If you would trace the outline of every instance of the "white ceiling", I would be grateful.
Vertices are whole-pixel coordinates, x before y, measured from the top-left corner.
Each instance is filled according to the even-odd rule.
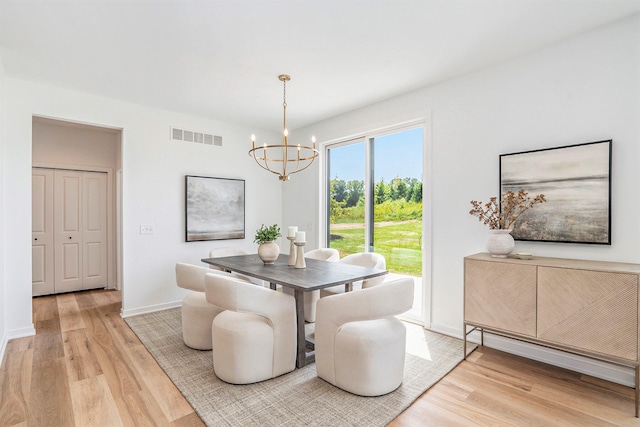
[[[287,87],[288,127],[293,129],[505,60],[640,12],[640,0],[154,0],[0,0],[0,58],[6,75],[123,100],[246,125],[259,129],[282,130],[282,85],[277,76],[285,72],[293,77]]]

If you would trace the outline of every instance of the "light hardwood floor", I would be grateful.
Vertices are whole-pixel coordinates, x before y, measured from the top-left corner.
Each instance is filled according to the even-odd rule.
[[[33,307],[37,336],[10,340],[0,370],[0,426],[202,426],[202,422],[120,316],[121,296],[117,291],[98,290],[34,298]],[[391,423],[394,427],[418,426],[640,426],[640,421],[634,417],[633,389],[486,348],[480,348]]]

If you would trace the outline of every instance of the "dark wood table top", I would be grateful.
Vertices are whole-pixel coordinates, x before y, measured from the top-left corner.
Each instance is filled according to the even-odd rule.
[[[349,283],[386,274],[386,270],[371,268],[348,264],[305,258],[306,268],[300,269],[288,265],[288,254],[281,254],[274,264],[266,265],[260,260],[257,254],[202,259],[202,262],[216,266],[231,271],[240,273],[274,283],[305,291],[310,291]]]

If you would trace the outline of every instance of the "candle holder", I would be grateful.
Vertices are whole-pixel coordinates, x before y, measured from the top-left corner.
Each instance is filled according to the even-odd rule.
[[[295,263],[295,268],[306,268],[306,265],[304,255],[304,249],[305,243],[303,240],[302,242],[298,241],[293,242],[297,248],[297,259]]]
[[[293,266],[296,265],[296,249],[294,244],[295,236],[287,236],[287,239],[290,240],[290,247],[288,263],[289,266]]]

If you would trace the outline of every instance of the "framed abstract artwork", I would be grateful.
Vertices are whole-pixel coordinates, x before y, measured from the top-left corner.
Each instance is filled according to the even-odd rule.
[[[510,190],[516,193],[522,188],[532,197],[543,193],[548,201],[525,212],[518,220],[511,234],[517,240],[574,243],[583,243],[611,245],[611,167],[612,139],[595,142],[500,155],[500,195]]]
[[[245,181],[237,179],[218,178],[186,175],[185,205],[186,209],[186,242],[213,240],[240,239],[245,238]]]

